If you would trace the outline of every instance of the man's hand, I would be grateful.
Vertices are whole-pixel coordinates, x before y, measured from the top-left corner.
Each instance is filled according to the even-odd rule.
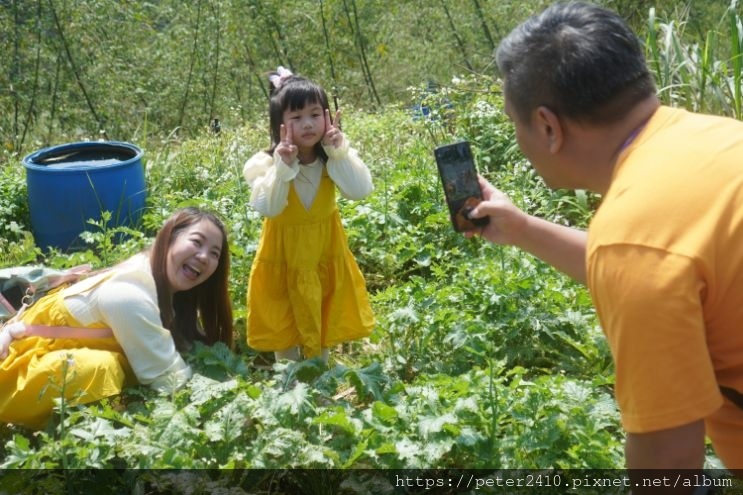
[[[705,457],[704,439],[705,435],[705,427],[703,419],[678,427],[647,433],[628,433],[625,448],[625,455],[630,478],[633,484],[632,495],[659,495],[664,494],[683,495],[697,493],[688,483],[678,482],[677,476],[681,476],[681,482],[697,474],[701,475]],[[664,475],[673,479],[658,486]],[[647,477],[656,483],[651,487],[647,481]]]
[[[481,176],[477,176],[483,197],[483,201],[470,212],[469,217],[474,218],[490,217],[489,223],[479,231],[477,230],[464,233],[468,237],[479,235],[491,242],[498,244],[514,244],[526,225],[528,216],[514,205],[504,193],[497,189]]]
[[[627,465],[628,469],[702,469],[704,461],[704,445],[705,427],[702,419],[691,423],[674,428],[641,434],[633,433],[627,433],[626,451]]]

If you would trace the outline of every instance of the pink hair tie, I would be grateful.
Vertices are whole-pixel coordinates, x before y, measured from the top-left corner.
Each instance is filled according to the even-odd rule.
[[[279,66],[275,74],[270,74],[269,79],[270,81],[277,90],[283,85],[285,81],[293,75],[291,71],[287,69],[282,66]]]

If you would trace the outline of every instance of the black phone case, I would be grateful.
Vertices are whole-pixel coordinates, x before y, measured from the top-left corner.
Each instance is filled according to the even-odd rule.
[[[488,224],[489,217],[473,219],[469,218],[469,212],[482,201],[482,196],[476,167],[469,143],[464,141],[436,147],[434,153],[446,198],[453,227],[456,231],[461,232],[476,230]]]

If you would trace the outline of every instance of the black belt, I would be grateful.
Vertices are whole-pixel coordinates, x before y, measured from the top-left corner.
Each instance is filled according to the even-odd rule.
[[[720,390],[723,395],[741,409],[743,409],[743,394],[732,388],[720,386]]]

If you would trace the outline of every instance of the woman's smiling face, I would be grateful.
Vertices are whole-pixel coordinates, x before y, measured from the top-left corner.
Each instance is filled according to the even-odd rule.
[[[223,247],[223,236],[221,231],[214,223],[207,219],[203,219],[177,233],[173,239],[168,252],[166,270],[167,276],[172,292],[185,291],[191,289],[207,280],[217,269]]]

